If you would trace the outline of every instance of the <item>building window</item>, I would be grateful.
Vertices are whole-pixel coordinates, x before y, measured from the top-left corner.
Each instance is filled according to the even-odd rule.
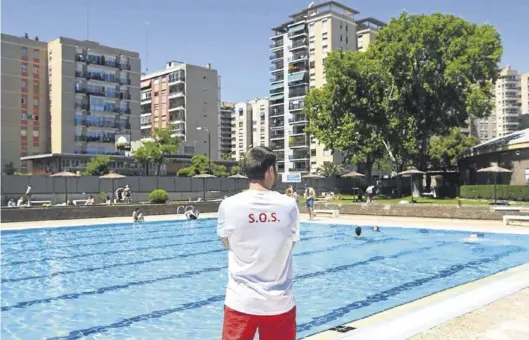
[[[309,154],[313,157],[316,156],[316,151],[317,150],[313,149],[311,150],[311,154]]]
[[[155,85],[159,84],[159,78],[158,78],[154,79],[153,85],[154,84]]]
[[[21,129],[21,136],[27,136],[27,130],[25,130]]]
[[[348,43],[348,36],[346,36],[346,40],[345,41],[347,45]]]
[[[310,61],[309,67],[311,68],[315,68],[315,61]]]
[[[323,54],[324,52],[324,54],[328,52],[328,47],[326,44],[324,47],[323,45],[322,52]]]
[[[28,50],[24,48],[22,49],[21,50],[21,56],[27,56],[28,51],[26,51]]]
[[[21,100],[21,104],[27,104],[27,98],[26,97],[22,97]]]
[[[37,130],[33,130],[32,135],[33,133],[33,137],[39,137],[39,131]]]
[[[27,82],[23,81],[22,80],[21,85],[22,90],[26,90],[27,88]]]
[[[38,99],[34,99],[34,104],[35,106],[39,105],[39,100]]]
[[[21,66],[21,72],[22,72],[26,73],[27,71],[27,66]]]
[[[39,58],[40,54],[38,50],[34,50],[33,53],[33,57],[35,58]]]
[[[33,73],[38,74],[39,72],[39,68],[38,67],[34,67],[33,69]]]
[[[33,86],[33,90],[39,90],[39,84],[38,83],[34,83]]]

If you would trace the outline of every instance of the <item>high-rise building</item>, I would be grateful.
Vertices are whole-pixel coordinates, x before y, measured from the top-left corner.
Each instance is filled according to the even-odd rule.
[[[310,88],[320,88],[326,83],[324,66],[328,52],[338,49],[356,51],[360,36],[364,49],[372,41],[376,27],[384,25],[380,21],[370,18],[362,20],[360,26],[353,17],[360,12],[334,1],[329,1],[318,5],[314,5],[290,16],[290,21],[272,29],[276,33],[271,39],[271,80],[269,104],[270,146],[279,155],[279,172],[313,172],[326,161],[342,161],[342,153],[334,153],[305,132],[308,122],[303,112],[305,96]]]
[[[252,111],[253,128],[252,131],[252,146],[269,146],[269,121],[268,117],[269,107],[269,103],[268,99],[263,99],[258,98],[249,101]]]
[[[361,19],[356,21],[357,27],[357,46],[359,51],[366,51],[370,44],[374,42],[377,34],[380,29],[385,25],[385,23],[372,17]]]
[[[175,136],[180,137],[183,142],[184,147],[190,148],[195,147],[194,153],[208,155],[214,160],[219,160],[221,152],[221,126],[219,77],[217,71],[209,66],[203,67],[175,61],[167,62],[165,69],[141,76],[141,139],[151,139],[154,129],[170,126]]]
[[[505,66],[501,71],[495,85],[495,89],[494,102],[495,106],[490,115],[487,117],[479,119],[474,123],[476,129],[477,135],[481,142],[510,134],[519,130],[519,122],[521,111],[521,78],[519,74],[509,66]]]
[[[243,158],[248,149],[252,146],[252,107],[249,102],[241,102],[235,104],[234,112],[232,118],[232,129],[231,133],[232,137],[232,159],[237,161]]]
[[[205,67],[174,61],[169,61],[163,70],[143,75],[141,79],[141,139],[150,139],[155,128],[162,128],[170,126],[174,135],[182,140],[184,148],[195,148],[193,153],[208,156],[211,151],[210,157],[214,160],[220,159],[220,145],[221,117],[220,113],[219,78],[217,70],[213,69],[209,64]],[[185,149],[183,153],[190,153]]]
[[[116,153],[115,142],[119,136],[124,136],[129,142],[139,138],[139,107],[140,61],[138,53],[102,45],[96,42],[76,40],[62,37],[48,42],[48,69],[51,129],[51,153],[106,154]]]
[[[16,169],[23,171],[27,170],[27,162],[21,162],[20,157],[47,152],[49,133],[47,78],[48,74],[47,43],[38,40],[38,38],[30,39],[27,34],[23,37],[1,34],[1,41],[1,143],[2,147],[1,158],[2,170],[6,164],[12,163]]]
[[[521,86],[520,90],[521,94],[521,114],[524,115],[529,115],[529,72],[523,74],[521,74],[520,79]]]
[[[221,117],[221,155],[228,155],[224,157],[232,158],[232,117],[235,111],[235,104],[230,102],[222,102],[220,111]]]
[[[28,168],[28,163],[38,155],[43,163],[54,155],[117,154],[115,141],[121,136],[129,142],[139,136],[139,109],[140,61],[138,53],[101,45],[97,42],[77,40],[61,37],[49,42],[31,40],[26,36],[21,38],[2,34],[2,144],[8,143],[14,147],[3,148],[2,163],[13,162],[23,171]],[[8,110],[17,111],[19,142],[14,138],[15,116],[6,114]],[[13,93],[14,83],[18,83],[19,94]],[[18,66],[15,60],[15,53],[18,57]],[[69,164],[67,159],[63,159],[63,163]]]

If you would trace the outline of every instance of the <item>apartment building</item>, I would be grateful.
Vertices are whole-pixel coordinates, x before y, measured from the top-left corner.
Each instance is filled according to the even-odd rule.
[[[252,132],[252,105],[248,102],[241,102],[235,104],[231,125],[232,127],[231,133],[232,139],[232,159],[237,161],[243,158],[248,149],[252,146],[252,141],[253,137]]]
[[[521,114],[524,115],[529,115],[529,72],[525,73],[520,75],[520,81],[521,85],[520,89],[521,95]]]
[[[320,88],[326,83],[324,66],[327,54],[336,49],[356,51],[360,36],[364,50],[374,38],[376,27],[384,25],[380,21],[370,18],[360,20],[360,25],[353,17],[360,12],[334,1],[329,1],[318,5],[314,5],[290,16],[290,21],[272,29],[275,34],[271,39],[270,51],[271,71],[269,107],[270,147],[279,154],[279,172],[314,172],[326,161],[342,162],[343,154],[334,153],[304,131],[308,124],[304,112],[304,97],[310,88]]]
[[[372,17],[361,19],[356,21],[357,27],[357,49],[362,52],[366,51],[369,45],[375,41],[376,35],[381,28],[385,25],[385,23]]]
[[[478,119],[474,124],[477,133],[477,137],[483,142],[499,137],[505,136],[519,130],[519,124],[522,102],[521,79],[520,74],[509,66],[505,66],[501,71],[498,79],[495,85],[495,90],[494,101],[495,107],[489,116],[484,118]]]
[[[251,106],[252,114],[252,121],[253,125],[252,132],[252,146],[269,146],[269,121],[268,117],[269,107],[269,103],[268,99],[263,99],[257,98],[248,102]]]
[[[31,40],[28,35],[20,37],[5,34],[1,34],[1,143],[2,147],[1,158],[2,170],[6,164],[12,163],[16,169],[23,172],[27,170],[28,165],[26,161],[21,162],[20,157],[45,153],[49,147],[48,141],[49,133],[47,77],[48,73],[47,43],[38,40],[38,36]]]
[[[205,67],[174,61],[167,63],[163,70],[144,75],[141,79],[141,139],[147,139],[151,138],[155,128],[161,128],[170,126],[175,136],[180,137],[184,149],[183,153],[188,154],[193,148],[192,153],[210,155],[213,160],[219,160],[221,153],[221,125],[220,80],[217,70],[213,69],[210,64]]]
[[[139,107],[140,61],[138,53],[102,45],[96,42],[77,40],[61,37],[49,42],[42,42],[37,39],[31,40],[27,35],[23,38],[2,34],[2,142],[3,146],[2,163],[13,161],[23,171],[29,170],[28,163],[36,157],[46,158],[46,154],[84,154],[89,155],[118,153],[115,143],[118,137],[122,136],[128,141],[139,136]],[[5,114],[10,111],[17,111],[19,142],[14,137],[12,128],[16,125],[14,114]],[[15,82],[20,90],[18,94],[14,93]],[[18,62],[14,59],[18,54]],[[6,148],[6,144],[13,147]]]
[[[97,154],[116,154],[116,141],[121,135],[129,142],[139,138],[139,112],[140,59],[139,53],[102,45],[96,42],[77,40],[61,37],[48,43],[48,79],[51,131],[51,153]]]
[[[221,117],[221,143],[220,148],[222,157],[229,157],[230,160],[232,156],[232,117],[235,111],[235,104],[230,102],[222,102],[220,111]]]

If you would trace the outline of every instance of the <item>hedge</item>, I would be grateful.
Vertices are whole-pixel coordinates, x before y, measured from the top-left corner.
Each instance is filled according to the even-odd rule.
[[[168,200],[168,194],[165,190],[161,189],[155,189],[150,193],[149,198],[150,202],[153,203],[163,204],[164,203]]]
[[[529,185],[496,185],[496,195],[497,199],[504,200],[525,201],[529,201]],[[460,194],[462,198],[477,199],[494,199],[494,185],[468,185],[466,186],[461,186]]]

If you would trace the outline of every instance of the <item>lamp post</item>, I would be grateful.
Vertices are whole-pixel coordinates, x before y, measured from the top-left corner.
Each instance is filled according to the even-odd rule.
[[[211,156],[211,134],[208,128],[199,126],[199,127],[195,128],[199,131],[206,131],[208,134],[208,148],[209,166],[209,172],[212,176],[212,166],[211,161],[212,163]]]

